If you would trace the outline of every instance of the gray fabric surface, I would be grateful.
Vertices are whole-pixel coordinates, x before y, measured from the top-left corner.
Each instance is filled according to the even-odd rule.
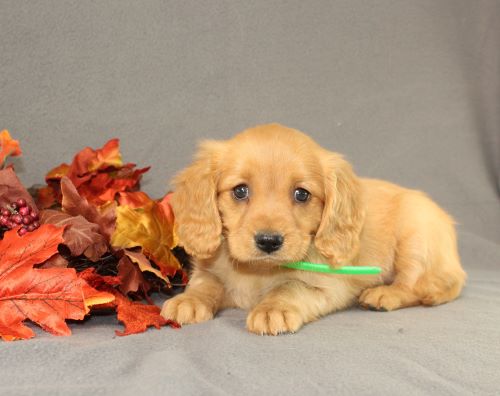
[[[381,178],[426,191],[458,220],[461,257],[470,280],[460,300],[435,308],[414,308],[388,313],[373,313],[355,309],[331,315],[290,336],[260,337],[245,333],[245,312],[228,310],[209,323],[176,330],[168,329],[122,338],[114,338],[115,318],[98,316],[81,325],[72,325],[73,337],[56,338],[40,331],[32,341],[0,344],[0,395],[114,394],[378,394],[498,394],[500,387],[500,196],[500,1],[238,1],[189,1],[107,2],[1,0],[0,4],[0,128],[6,128],[23,143],[25,158],[15,162],[21,178],[27,185],[42,181],[45,172],[85,146],[100,147],[109,137],[120,137],[125,159],[154,167],[145,178],[144,189],[156,197],[165,193],[171,176],[188,163],[199,138],[225,138],[251,125],[276,121],[305,131],[327,148],[346,154],[360,175]]]

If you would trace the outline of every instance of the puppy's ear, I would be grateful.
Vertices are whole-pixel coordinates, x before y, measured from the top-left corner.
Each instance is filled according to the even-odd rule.
[[[217,164],[225,146],[223,142],[211,141],[206,141],[201,143],[197,154],[193,163],[177,175],[173,180],[174,190],[171,203],[176,219],[176,230],[180,243],[189,254],[201,259],[210,258],[220,246],[222,226],[217,204]]]
[[[361,201],[361,190],[359,182],[349,163],[336,153],[326,152],[323,156],[324,184],[325,202],[321,222],[316,234],[314,243],[319,252],[329,259],[330,263],[334,265],[343,265],[356,256],[359,249],[359,239],[364,217]]]

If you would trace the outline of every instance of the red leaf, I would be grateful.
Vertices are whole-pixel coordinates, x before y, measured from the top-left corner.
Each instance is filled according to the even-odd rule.
[[[108,246],[104,237],[99,232],[99,227],[95,224],[88,222],[83,216],[72,216],[56,210],[45,210],[40,213],[40,221],[44,224],[53,224],[62,227],[66,227],[63,235],[64,243],[70,250],[73,256],[78,256],[83,254],[92,261],[96,261],[108,250]]]
[[[12,340],[18,338],[30,338],[34,336],[33,331],[22,323],[28,319],[38,324],[45,330],[57,335],[69,335],[71,331],[65,322],[66,319],[82,319],[88,311],[88,306],[83,289],[87,289],[87,294],[92,294],[95,301],[110,301],[114,296],[94,290],[83,281],[77,277],[74,269],[62,269],[58,268],[44,269],[34,269],[33,266],[43,262],[56,253],[58,244],[62,242],[62,236],[64,229],[49,225],[43,225],[35,231],[20,237],[15,229],[5,233],[3,238],[0,242],[0,336],[5,340]]]

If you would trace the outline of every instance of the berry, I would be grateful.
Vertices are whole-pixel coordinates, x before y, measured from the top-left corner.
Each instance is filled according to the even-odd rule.
[[[13,222],[17,224],[22,224],[22,216],[18,214],[15,214],[11,217]]]
[[[30,214],[30,208],[26,206],[25,206],[18,208],[18,213],[23,216],[26,216]]]
[[[40,227],[39,219],[39,215],[34,211],[32,207],[28,205],[26,199],[21,198],[4,207],[0,207],[0,226],[4,228],[11,229],[15,228],[21,225],[17,232],[21,236]]]

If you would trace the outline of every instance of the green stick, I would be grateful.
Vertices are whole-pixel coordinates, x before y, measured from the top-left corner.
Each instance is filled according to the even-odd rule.
[[[376,275],[381,273],[381,268],[374,266],[345,266],[338,268],[333,268],[326,264],[314,263],[302,261],[297,262],[284,264],[283,263],[282,267],[293,269],[316,272],[336,274],[353,275]]]

